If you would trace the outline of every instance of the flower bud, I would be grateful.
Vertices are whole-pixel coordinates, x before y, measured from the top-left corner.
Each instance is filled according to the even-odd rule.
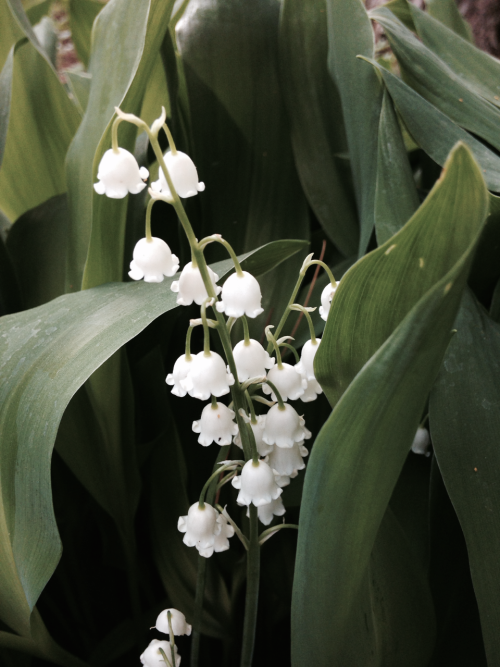
[[[178,526],[179,531],[185,533],[183,541],[188,547],[195,546],[198,550],[213,547],[216,535],[220,534],[221,526],[217,521],[218,513],[210,504],[206,503],[201,508],[197,501],[188,509],[188,515],[179,517]]]
[[[182,385],[182,382],[186,377],[192,365],[193,357],[191,356],[189,362],[186,358],[185,354],[178,358],[174,365],[173,372],[167,375],[166,382],[169,385],[173,385],[172,393],[180,397],[186,396],[187,392]]]
[[[234,376],[230,373],[226,372],[226,366],[221,356],[214,352],[210,352],[207,356],[203,351],[195,355],[185,379],[181,381],[181,386],[193,397],[202,400],[207,400],[212,395],[219,397],[226,394],[231,390],[228,388],[234,384]]]
[[[233,487],[240,490],[237,499],[238,504],[243,505],[249,505],[252,503],[257,507],[267,504],[276,499],[281,495],[282,489],[277,486],[275,479],[275,475],[271,469],[265,462],[260,460],[256,462],[249,460],[244,466],[240,476],[233,478],[232,483]]]
[[[163,640],[153,639],[140,657],[141,662],[144,667],[165,667],[165,661],[159,649],[162,649],[169,660],[171,660],[171,646],[169,641]],[[175,667],[179,667],[182,658],[177,654],[177,647],[174,645]]]
[[[105,194],[108,198],[120,199],[125,197],[128,193],[137,194],[143,190],[147,185],[142,181],[147,179],[149,175],[148,170],[144,167],[139,168],[137,161],[133,155],[127,150],[119,147],[117,154],[111,148],[105,152],[100,162],[98,169],[97,178],[100,180],[94,184],[94,190],[99,194]]]
[[[229,317],[233,317],[237,318],[245,315],[251,318],[255,318],[263,312],[261,305],[261,301],[262,297],[259,284],[255,277],[243,270],[242,275],[234,273],[227,279],[222,288],[221,301],[217,302],[216,307],[219,312],[224,312]]]
[[[231,444],[232,437],[238,433],[238,429],[237,425],[233,420],[235,416],[234,411],[230,409],[222,403],[218,403],[216,408],[211,404],[207,405],[203,410],[200,420],[193,422],[192,427],[193,431],[200,434],[198,440],[201,445],[208,446],[214,441],[221,446]]]
[[[413,443],[411,448],[412,452],[417,454],[424,455],[427,457],[431,455],[429,450],[430,444],[430,438],[428,430],[419,426],[415,435]]]
[[[177,300],[177,305],[189,306],[194,302],[200,306],[208,297],[199,268],[194,268],[191,261],[183,269],[178,281],[172,282],[171,289],[174,293],[178,293]],[[217,296],[221,292],[221,287],[216,285],[216,281],[220,278],[207,266],[210,279]]]
[[[311,438],[312,434],[305,426],[305,421],[290,404],[284,404],[284,410],[280,409],[280,405],[273,405],[267,414],[263,437],[264,442],[268,444],[275,444],[279,447],[289,448],[293,447],[294,443]]]
[[[321,304],[322,304],[319,308],[319,313],[322,319],[325,321],[327,320],[331,305],[332,300],[335,293],[339,284],[339,281],[334,288],[330,281],[323,290],[321,296]]]
[[[172,254],[168,245],[160,238],[152,237],[151,240],[144,238],[139,241],[136,245],[133,252],[133,260],[130,264],[129,276],[135,280],[139,280],[143,278],[145,282],[156,283],[163,282],[164,276],[171,277],[176,273],[179,267],[179,261],[176,255]]]
[[[194,196],[198,193],[205,190],[205,186],[203,182],[198,182],[198,174],[195,166],[191,158],[185,153],[178,151],[174,155],[171,151],[167,151],[163,157],[174,187],[179,197],[186,198]],[[169,187],[161,166],[158,175],[159,179],[151,184],[152,189],[157,192],[160,192],[168,197],[172,197]]]
[[[260,456],[265,456],[271,452],[274,446],[264,442],[262,438],[265,425],[266,415],[261,415],[257,416],[257,424],[252,423],[251,419],[241,410],[240,412],[244,421],[250,425],[254,434],[255,442],[257,450]],[[239,430],[233,441],[237,446],[243,449],[240,432],[239,434]]]
[[[237,370],[239,382],[243,382],[254,377],[262,377],[266,375],[266,371],[274,366],[275,361],[258,341],[251,339],[247,342],[243,340],[239,342],[233,349],[233,355]]]
[[[302,458],[308,455],[308,450],[300,443],[295,443],[291,448],[275,447],[266,460],[266,461],[273,471],[277,473],[281,476],[290,476],[294,473],[305,468],[305,464]]]
[[[156,629],[163,633],[170,635],[170,628],[168,620],[168,612],[170,612],[171,616],[170,622],[172,627],[173,634],[178,636],[181,635],[191,635],[192,626],[186,622],[185,614],[175,609],[171,608],[172,609],[167,609],[161,612],[157,618],[156,623]]]
[[[307,387],[307,382],[294,367],[287,363],[283,363],[281,368],[277,365],[272,368],[268,374],[268,380],[274,384],[280,393],[283,400],[286,401],[289,399],[294,400],[298,399],[304,392]],[[272,399],[276,402],[277,398],[269,385],[265,384],[261,387],[265,394],[271,394]]]

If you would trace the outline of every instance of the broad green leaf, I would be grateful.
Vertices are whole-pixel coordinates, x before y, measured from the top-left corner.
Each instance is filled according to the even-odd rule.
[[[489,142],[495,148],[500,149],[500,136],[498,132],[500,121],[500,110],[481,97],[458,76],[448,65],[429,49],[386,8],[382,7],[370,12],[370,16],[382,26],[399,63],[406,81],[421,95],[459,125]]]
[[[406,127],[415,141],[434,161],[443,166],[447,156],[457,141],[462,141],[468,145],[483,171],[484,178],[489,188],[495,191],[500,191],[500,158],[492,151],[466,131],[462,129],[438,109],[398,78],[383,68],[379,68],[385,84]]]
[[[64,162],[67,150],[80,121],[80,115],[46,60],[33,46],[29,41],[15,48],[11,100],[5,149],[0,176],[0,206],[13,221],[26,211],[65,191]]]
[[[377,136],[383,88],[375,72],[367,70],[364,65],[356,56],[360,55],[370,58],[374,58],[374,39],[371,24],[363,4],[360,0],[326,0],[328,23],[328,67],[340,94],[356,195],[361,232],[360,231],[359,257],[365,253],[373,231],[375,220],[375,177],[377,166]]]
[[[113,200],[96,194],[93,188],[100,159],[111,144],[110,134],[115,105],[127,112],[139,113],[146,85],[170,17],[173,0],[111,0],[99,14],[94,24],[89,71],[92,77],[88,105],[82,122],[69,150],[67,162],[67,175],[70,209],[69,252],[67,282],[69,291],[92,287],[113,280],[121,280],[127,199]],[[136,127],[124,122],[120,128],[119,136],[120,146],[133,151],[136,134]],[[159,103],[158,116],[161,111]]]
[[[97,0],[70,0],[69,5],[69,22],[73,41],[80,59],[88,69],[91,45],[91,35],[93,23],[98,14],[104,6],[104,3]]]
[[[425,404],[447,346],[476,243],[487,212],[487,193],[480,172],[466,147],[458,146],[450,157],[446,171],[417,213],[395,237],[360,261],[345,275],[335,296],[315,365],[316,374],[335,409],[316,440],[305,477],[294,587],[292,634],[294,664],[367,664],[357,660],[353,643],[360,636],[371,642],[378,659],[369,664],[404,665],[427,666],[433,644],[422,643],[421,626],[401,649],[394,641],[378,643],[377,626],[384,637],[384,620],[371,605],[373,629],[362,625],[357,605],[367,599],[370,558],[387,505],[409,450]],[[415,623],[426,608],[425,595],[416,583],[413,594],[423,596],[416,608]],[[347,324],[339,327],[339,316]]]
[[[378,244],[381,245],[397,232],[409,219],[418,207],[419,201],[404,142],[391,98],[386,90],[383,98],[378,135],[378,155],[376,177],[375,208],[375,226]]]
[[[82,114],[82,116],[87,107],[90,91],[91,76],[84,72],[73,72],[69,71],[65,73],[68,80],[68,85],[75,99]]]
[[[176,306],[175,295],[169,289],[172,278],[159,285],[141,283],[111,284],[75,294],[62,296],[41,307],[1,318],[0,357],[0,428],[4,436],[0,452],[1,485],[0,544],[5,553],[0,562],[0,588],[3,600],[7,600],[4,620],[16,629],[10,618],[16,622],[17,604],[21,620],[28,604],[31,609],[59,561],[61,547],[53,512],[50,482],[50,457],[60,420],[71,398],[96,369],[156,318]],[[212,266],[222,278],[233,267],[230,259]],[[291,243],[290,256],[297,251],[297,243]],[[288,242],[284,241],[273,244],[277,250]],[[240,258],[258,254],[259,249]],[[284,253],[277,252],[281,261]]]
[[[430,418],[432,441],[441,473],[466,539],[472,577],[481,618],[482,631],[489,665],[496,665],[500,659],[500,641],[497,630],[500,619],[500,610],[498,590],[498,561],[500,557],[500,520],[496,511],[500,498],[497,472],[500,465],[500,453],[498,447],[500,435],[500,325],[494,322],[474,298],[471,292],[466,291],[455,325],[457,331],[448,348],[444,362],[431,395]]]
[[[327,235],[346,257],[356,252],[358,246],[359,234],[356,208],[349,181],[350,174],[349,163],[335,155],[348,152],[339,94],[328,72],[327,65],[328,44],[325,0],[315,0],[305,3],[300,0],[287,0],[282,4],[280,24],[280,41],[284,95],[291,126],[292,141],[298,172],[308,200]]]
[[[322,343],[316,356],[318,379],[333,407],[362,367],[386,340],[411,309],[457,262],[482,229],[488,209],[488,199],[482,176],[467,147],[459,144],[454,150],[445,165],[442,175],[424,202],[404,228],[382,246],[358,262],[346,273],[335,295],[335,308],[330,312]]]
[[[0,75],[0,168],[4,156],[8,130],[12,92],[12,81],[14,65],[14,56],[16,47],[14,45],[8,53]]]
[[[58,80],[58,74],[50,57],[45,50],[38,37],[35,30],[32,26],[23,6],[21,0],[2,0],[8,7],[10,9],[11,15],[17,25],[17,29],[26,36],[32,45],[38,52],[42,58],[46,61],[50,68],[55,79]],[[36,16],[39,20],[41,17]]]
[[[25,35],[19,27],[17,22],[12,14],[8,5],[7,0],[0,0],[0,69],[3,68],[8,55],[13,45],[21,39]]]
[[[427,47],[432,51],[470,88],[496,106],[500,106],[500,60],[479,49],[433,18],[410,3],[408,3],[419,36]]]
[[[486,304],[490,301],[492,292],[500,278],[500,263],[498,260],[500,253],[500,198],[490,194],[489,198],[490,210],[486,223],[477,248],[469,279],[469,285],[473,291],[476,297],[481,303]]]
[[[427,0],[426,4],[426,8],[430,16],[442,23],[442,24],[468,42],[473,42],[472,31],[469,25],[462,16],[455,0]]]

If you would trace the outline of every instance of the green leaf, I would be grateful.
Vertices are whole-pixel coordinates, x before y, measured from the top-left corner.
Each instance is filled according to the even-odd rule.
[[[487,214],[487,193],[480,173],[467,147],[459,145],[450,157],[446,171],[424,203],[403,229],[383,246],[362,259],[344,276],[335,296],[315,364],[315,371],[334,409],[315,442],[306,473],[302,503],[293,598],[292,635],[293,664],[368,664],[356,657],[356,642],[370,645],[376,656],[373,664],[427,666],[433,644],[422,640],[422,616],[429,613],[427,597],[417,578],[410,587],[417,600],[414,613],[415,633],[408,631],[406,647],[394,641],[379,641],[379,636],[393,638],[394,626],[385,627],[385,616],[369,605],[369,562],[386,508],[414,437],[428,395],[449,342],[450,333],[470,267],[473,251]],[[393,618],[398,624],[397,608]]]
[[[89,377],[112,355],[156,318],[176,306],[175,295],[169,288],[174,277],[159,285],[141,283],[111,284],[58,298],[43,306],[0,319],[3,334],[0,340],[0,428],[4,435],[0,449],[1,486],[0,505],[0,547],[4,552],[0,561],[0,588],[5,605],[0,611],[8,615],[1,617],[14,628],[23,621],[28,603],[31,609],[59,561],[61,546],[53,512],[50,481],[50,457],[61,418],[71,398]],[[230,259],[212,266],[222,278],[234,266]],[[281,245],[289,246],[290,255],[297,251],[297,244],[284,242],[273,244],[277,251]],[[241,258],[261,253],[259,249]],[[93,471],[100,470],[97,463]]]
[[[69,22],[73,41],[79,57],[87,69],[88,68],[91,45],[91,36],[92,28],[95,18],[103,8],[104,4],[97,0],[70,0],[69,5]]]
[[[489,665],[496,665],[500,659],[500,640],[497,630],[500,617],[498,574],[498,561],[500,557],[500,521],[496,511],[500,498],[500,489],[498,484],[500,423],[500,325],[492,320],[474,298],[471,292],[466,291],[455,325],[457,331],[450,344],[438,378],[431,394],[430,409],[431,434],[435,453],[447,490],[458,516],[466,540],[473,583],[480,612],[482,631]]]
[[[13,45],[21,39],[24,35],[17,22],[12,14],[8,5],[7,0],[0,0],[0,69],[3,68],[8,55]]]
[[[110,134],[115,105],[127,112],[139,114],[145,89],[170,17],[174,0],[111,0],[102,10],[95,21],[89,72],[92,77],[88,105],[81,124],[69,150],[67,161],[67,175],[71,220],[69,235],[67,290],[78,290],[82,284],[86,288],[122,278],[122,271],[127,199],[113,200],[96,194],[93,189],[100,158],[111,145]],[[136,127],[124,122],[120,128],[119,136],[120,146],[133,151],[136,135]],[[158,115],[162,112],[158,104]]]
[[[14,58],[11,101],[8,117],[8,127],[0,179],[0,206],[12,220],[55,195],[63,193],[66,189],[64,167],[66,153],[80,120],[80,116],[51,67],[29,41],[16,47]],[[0,130],[0,137],[5,133]]]
[[[14,55],[16,47],[14,45],[8,53],[0,75],[0,168],[4,156],[8,130],[12,90],[12,81],[14,65]]]
[[[444,61],[429,49],[388,10],[383,7],[370,11],[370,16],[382,26],[402,70],[405,79],[413,89],[434,105],[460,126],[484,139],[496,148],[500,150],[500,139],[498,131],[500,120],[500,110],[489,103],[463,82]]]
[[[68,80],[68,84],[77,103],[83,115],[87,107],[90,92],[91,76],[84,72],[77,72],[67,71],[65,74]]]
[[[396,114],[388,92],[384,92],[378,135],[378,155],[376,177],[375,208],[375,225],[378,244],[382,245],[404,225],[418,208],[419,200],[410,164]]]
[[[374,39],[371,24],[363,4],[360,0],[326,0],[328,23],[328,68],[339,90],[342,106],[361,229],[359,248],[359,256],[364,255],[371,237],[375,221],[375,177],[377,165],[377,136],[383,88],[375,72],[367,70],[364,65],[356,56],[360,55],[370,58],[374,58]]]
[[[309,202],[327,235],[346,257],[354,254],[358,248],[359,234],[356,206],[351,189],[349,163],[335,155],[348,152],[339,94],[328,72],[327,65],[328,44],[325,0],[315,0],[305,3],[300,0],[287,0],[282,3],[280,26],[280,41],[284,95],[291,126],[292,143],[300,179]]]
[[[419,37],[420,37],[425,45],[435,53],[467,86],[496,106],[500,106],[500,86],[498,82],[500,75],[500,61],[459,36],[424,12],[408,2]]]
[[[473,42],[471,26],[462,17],[455,0],[427,0],[426,7],[429,15],[438,21],[465,40],[469,42]]]
[[[483,144],[457,125],[444,114],[408,86],[397,77],[377,65],[396,107],[413,139],[434,161],[443,166],[447,156],[457,141],[462,141],[468,145],[482,169],[485,180],[489,188],[496,191],[500,191],[500,158]]]

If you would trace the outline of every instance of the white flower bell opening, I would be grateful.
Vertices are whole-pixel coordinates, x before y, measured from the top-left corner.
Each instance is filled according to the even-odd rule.
[[[289,485],[291,480],[291,479],[295,478],[298,474],[298,471],[295,471],[295,472],[288,476],[284,475],[277,475],[276,478],[276,483],[281,487],[285,487]]]
[[[124,198],[128,193],[137,194],[141,192],[147,185],[143,181],[147,179],[149,175],[149,171],[144,167],[139,167],[136,159],[130,152],[122,148],[118,148],[118,152],[114,152],[112,148],[105,152],[99,164],[97,176],[98,182],[94,184],[94,189],[96,193],[101,195],[105,194],[108,198],[119,199]]]
[[[324,321],[327,321],[328,316],[330,309],[332,300],[335,293],[338,287],[339,283],[338,281],[335,287],[330,282],[323,290],[321,296],[321,305],[319,308],[319,313],[321,317]]]
[[[216,535],[220,534],[221,526],[217,521],[219,514],[210,504],[206,503],[201,508],[197,501],[188,509],[188,515],[179,517],[178,524],[178,531],[185,533],[183,541],[188,547],[195,546],[199,551],[201,550],[213,547]]]
[[[172,609],[167,609],[161,612],[157,618],[156,623],[156,629],[163,633],[170,635],[170,628],[168,620],[168,611],[172,615],[170,620],[172,628],[173,634],[178,636],[183,635],[191,635],[192,630],[192,626],[186,622],[186,619],[184,614],[178,610],[171,608]]]
[[[241,505],[249,505],[252,503],[257,507],[268,504],[279,497],[283,491],[276,483],[275,476],[271,468],[263,461],[257,461],[249,460],[244,466],[240,476],[233,478],[232,483],[233,487],[240,490],[236,501]]]
[[[307,386],[304,392],[305,393],[300,396],[300,400],[304,402],[310,402],[316,400],[317,398],[323,391],[319,383],[314,379],[311,380],[307,380]]]
[[[301,397],[307,387],[307,382],[294,367],[287,363],[283,363],[281,368],[277,364],[268,372],[268,380],[274,384],[280,393],[283,400],[295,400]],[[276,402],[277,398],[271,388],[267,384],[263,384],[262,389],[265,394],[271,394],[272,399]]]
[[[181,381],[182,387],[193,397],[202,400],[207,400],[212,395],[219,397],[226,394],[231,390],[228,388],[234,384],[234,378],[232,374],[227,372],[225,363],[219,354],[211,352],[207,355],[203,351],[194,356],[192,363],[185,379]]]
[[[144,282],[157,283],[163,282],[164,277],[172,277],[179,268],[179,261],[176,255],[173,255],[168,245],[161,239],[153,236],[150,240],[144,238],[138,241],[133,252],[133,259],[130,265],[129,275],[132,279],[137,280],[144,278]]]
[[[258,517],[261,522],[265,525],[269,525],[275,516],[282,516],[285,514],[286,510],[283,504],[281,497],[279,497],[268,504],[258,507]],[[250,514],[247,512],[247,516]]]
[[[262,296],[259,284],[255,277],[243,270],[242,275],[235,273],[227,279],[222,288],[221,301],[217,302],[216,307],[219,312],[223,312],[229,317],[240,317],[244,315],[251,318],[255,318],[263,312],[261,305]]]
[[[421,455],[430,456],[430,438],[429,433],[427,429],[419,426],[415,435],[412,445],[411,449],[413,453]]]
[[[299,416],[295,409],[290,404],[284,404],[284,409],[280,409],[280,405],[273,405],[267,414],[263,437],[264,442],[268,444],[275,444],[279,447],[289,448],[293,447],[294,443],[309,439],[312,435],[310,431],[305,427],[305,420]]]
[[[263,441],[263,436],[265,425],[266,415],[260,415],[256,417],[257,423],[254,424],[248,416],[242,411],[242,417],[245,422],[250,424],[254,435],[257,450],[260,456],[265,456],[271,452],[274,446],[268,444]],[[240,449],[243,449],[240,432],[239,434],[239,430],[233,441]]]
[[[290,448],[275,447],[266,460],[269,466],[277,473],[281,476],[287,476],[289,477],[298,471],[305,468],[305,463],[302,458],[308,455],[308,449],[301,442],[295,444]]]
[[[169,641],[163,640],[153,639],[140,657],[141,662],[144,667],[165,667],[165,661],[159,649],[161,648],[164,652],[168,660],[171,660],[171,645]],[[175,667],[179,667],[182,658],[177,654],[177,647],[174,645]]]
[[[198,175],[197,170],[191,158],[185,153],[178,151],[174,154],[168,150],[164,155],[164,160],[175,189],[180,198],[186,198],[191,197],[205,190],[205,186],[203,182],[198,182]],[[172,197],[169,187],[162,168],[160,167],[158,175],[159,179],[151,184],[152,189],[157,192],[160,192],[168,197]]]
[[[182,382],[186,377],[192,365],[193,357],[192,355],[188,361],[185,354],[178,358],[174,365],[173,372],[168,374],[166,378],[166,383],[171,386],[173,385],[171,393],[180,397],[186,396],[187,392],[182,385]]]
[[[304,377],[308,380],[315,380],[314,367],[314,360],[321,338],[317,338],[315,345],[311,339],[305,343],[302,348],[300,362],[295,365],[295,369]]]
[[[211,404],[207,405],[203,410],[200,420],[193,422],[192,426],[193,432],[200,434],[197,441],[204,446],[208,446],[213,442],[221,446],[231,444],[232,439],[238,432],[237,424],[233,421],[235,416],[234,411],[230,409],[222,403],[216,403],[217,407]]]
[[[220,552],[228,550],[230,546],[229,540],[234,534],[234,528],[229,522],[223,514],[219,514],[217,521],[221,528],[219,534],[215,536],[214,545],[208,548],[199,550],[200,555],[206,558],[211,557],[214,552]]]
[[[242,382],[254,377],[262,377],[266,375],[266,371],[274,367],[275,361],[258,341],[251,339],[248,342],[244,340],[239,342],[234,348],[233,352],[234,360],[236,365],[239,381]]]
[[[194,302],[200,306],[208,297],[199,268],[192,267],[192,262],[188,262],[183,269],[178,281],[172,282],[171,289],[174,293],[178,293],[177,300],[177,305],[189,306]],[[216,281],[220,278],[207,266],[210,279],[216,294],[220,294],[221,287],[216,285]]]

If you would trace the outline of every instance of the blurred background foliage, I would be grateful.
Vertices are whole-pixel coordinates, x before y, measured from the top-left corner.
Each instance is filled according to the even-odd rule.
[[[283,493],[289,523],[297,522],[305,483],[296,563],[297,535],[282,531],[264,545],[255,664],[422,667],[494,667],[500,663],[500,515],[500,368],[500,80],[498,3],[481,0],[369,3],[350,0],[75,0],[69,2],[0,0],[0,549],[0,664],[11,667],[135,665],[158,613],[169,605],[193,613],[198,558],[183,546],[176,525],[212,469],[214,452],[198,446],[190,428],[200,405],[171,395],[163,380],[183,348],[187,319],[197,315],[196,308],[179,311],[167,285],[130,284],[127,274],[132,248],[143,234],[145,194],[117,201],[97,197],[92,190],[99,160],[108,147],[115,104],[152,122],[164,105],[178,148],[192,155],[207,192],[185,202],[197,236],[222,233],[261,281],[267,322],[278,321],[307,251],[323,257],[338,279],[346,273],[327,324],[317,370],[326,394],[303,409],[316,441],[309,466]],[[234,540],[229,551],[209,560],[202,637],[203,666],[238,664],[245,588],[245,554]],[[171,207],[158,203],[153,210],[153,233],[168,242],[184,264],[190,253]],[[121,125],[120,140],[155,177],[157,167],[145,136]],[[416,427],[428,415],[432,441],[431,457],[408,454]],[[310,276],[299,297],[316,306],[327,278]],[[222,278],[232,269],[220,247],[208,247],[207,256]],[[227,493],[230,514],[246,525],[244,512]],[[303,318],[294,333],[298,348],[309,336]],[[265,322],[251,321],[251,335],[260,340]],[[189,662],[190,640],[179,639],[184,664]],[[456,149],[441,179],[441,168],[459,140],[469,147]],[[324,322],[313,313],[318,334]]]

